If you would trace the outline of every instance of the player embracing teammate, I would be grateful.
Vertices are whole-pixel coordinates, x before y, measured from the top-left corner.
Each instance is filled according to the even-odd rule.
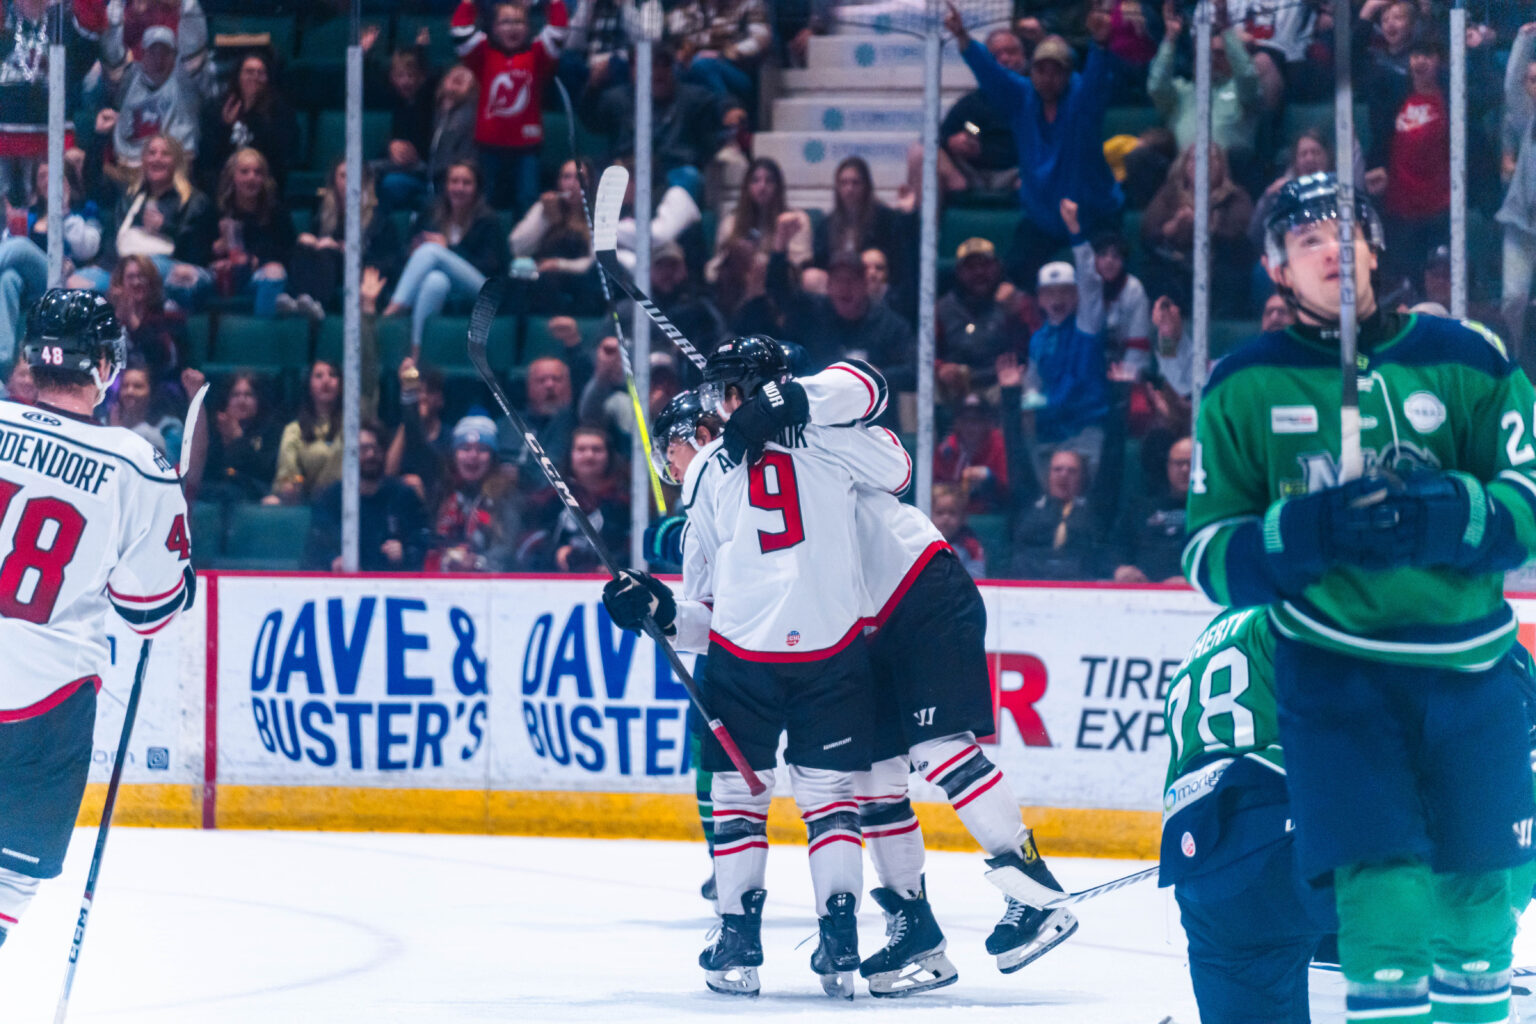
[[[1531,860],[1533,804],[1520,676],[1507,654],[1515,640],[1516,620],[1502,593],[1502,574],[1536,550],[1536,447],[1531,440],[1536,393],[1497,338],[1480,325],[1378,310],[1370,276],[1383,245],[1379,221],[1364,198],[1356,199],[1359,427],[1366,472],[1355,480],[1341,479],[1340,287],[1337,183],[1330,174],[1290,181],[1279,195],[1266,229],[1268,271],[1299,317],[1295,327],[1262,335],[1217,363],[1201,404],[1191,484],[1185,574],[1210,598],[1224,607],[1265,606],[1273,630],[1275,690],[1299,870],[1307,881],[1333,879],[1349,1020],[1493,1022],[1508,1019],[1512,941],[1511,872]]]
[[[1019,820],[1018,802],[974,738],[994,731],[980,594],[925,516],[895,498],[910,482],[910,459],[891,432],[868,426],[886,406],[885,381],[868,365],[847,361],[809,378],[793,379],[777,342],[754,336],[722,344],[706,366],[701,405],[682,395],[657,420],[658,462],[681,479],[688,522],[683,541],[683,602],[675,604],[665,586],[641,573],[623,573],[604,593],[613,621],[629,628],[650,612],[683,649],[708,650],[710,701],[760,775],[771,775],[779,731],[788,728],[790,777],[808,829],[823,941],[811,963],[832,994],[851,995],[851,980],[833,976],[859,967],[875,995],[904,995],[950,983],[957,978],[923,889],[923,840],[906,792],[913,767],[942,789],[990,856],[991,879],[1009,894],[1007,913],[987,941],[1004,971],[1017,970],[1070,935],[1077,923],[1068,911],[1035,909],[1062,893]],[[723,921],[720,939],[700,957],[712,989],[755,994],[769,793],[754,798],[708,739],[703,768],[714,770],[715,871]],[[873,894],[887,915],[889,944],[860,965],[852,938],[863,833],[882,884]],[[810,773],[829,751],[839,751],[835,777]],[[818,864],[818,852],[842,840],[841,861]],[[717,411],[726,424],[720,438],[700,410]],[[867,624],[879,627],[867,647],[861,634]],[[842,473],[814,472],[829,459]]]

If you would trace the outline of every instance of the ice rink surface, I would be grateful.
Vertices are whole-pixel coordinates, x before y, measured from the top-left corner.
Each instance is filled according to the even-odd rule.
[[[78,972],[69,1020],[153,1024],[389,1021],[660,1022],[756,1018],[817,1024],[857,1018],[1050,1024],[1197,1024],[1176,910],[1170,897],[1147,882],[1081,905],[1078,935],[1020,973],[1000,975],[981,944],[1002,911],[1002,898],[984,879],[979,855],[929,854],[929,893],[961,977],[952,987],[902,1000],[873,1000],[864,985],[851,1005],[825,998],[807,964],[816,933],[803,847],[776,846],[770,851],[761,998],[747,1001],[706,992],[695,960],[713,918],[697,891],[709,868],[702,845],[659,842],[385,834],[158,830],[114,829]],[[64,876],[48,883],[0,954],[0,1022],[51,1022],[95,832],[78,829]],[[1075,890],[1135,871],[1138,862],[1052,859],[1058,877]],[[1336,976],[1314,974],[1314,1022],[1340,1020]],[[871,899],[860,911],[862,953],[883,945],[883,920]],[[1536,939],[1523,933],[1515,963],[1536,963]]]

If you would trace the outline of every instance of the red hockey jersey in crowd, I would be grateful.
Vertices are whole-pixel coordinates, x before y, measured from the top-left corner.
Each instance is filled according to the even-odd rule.
[[[463,0],[454,14],[451,31],[460,60],[477,76],[481,88],[474,137],[476,142],[488,147],[521,148],[538,146],[544,140],[541,111],[543,89],[553,75],[569,21],[563,0],[550,0],[546,8],[546,25],[530,45],[511,55],[498,48],[476,25],[477,10],[473,0]]]

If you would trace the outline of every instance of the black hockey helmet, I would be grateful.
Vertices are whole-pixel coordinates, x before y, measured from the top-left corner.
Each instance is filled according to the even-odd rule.
[[[102,393],[110,386],[126,363],[126,339],[113,307],[106,297],[91,290],[54,288],[46,292],[29,310],[22,356],[34,368],[69,370],[89,374]],[[104,357],[111,367],[105,380],[101,377],[99,365]]]
[[[810,363],[809,354],[803,346],[793,341],[781,340],[778,343],[782,351],[791,376],[798,377],[807,375],[810,371]]]
[[[1292,231],[1307,224],[1337,218],[1339,185],[1335,174],[1324,172],[1299,177],[1287,182],[1278,193],[1265,225],[1266,256],[1271,269],[1277,269],[1286,263],[1285,237]],[[1357,190],[1355,197],[1355,222],[1373,251],[1380,253],[1385,249],[1385,240],[1380,217],[1362,190]]]
[[[703,409],[720,415],[727,388],[734,385],[741,390],[743,399],[751,398],[764,383],[782,381],[790,376],[789,362],[779,342],[767,335],[756,334],[729,339],[721,343],[708,358],[704,370],[704,382],[698,390]]]
[[[718,417],[703,408],[698,392],[686,389],[673,396],[654,420],[651,427],[651,460],[659,476],[669,484],[680,485],[682,481],[674,478],[669,467],[668,453],[672,443],[685,442],[697,449],[701,448],[696,435],[701,425],[713,436],[718,435],[722,425]]]

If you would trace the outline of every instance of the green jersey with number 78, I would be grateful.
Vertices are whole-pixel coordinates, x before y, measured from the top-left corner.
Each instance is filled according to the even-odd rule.
[[[1498,662],[1515,638],[1516,618],[1502,595],[1502,571],[1444,565],[1371,568],[1338,562],[1301,588],[1274,585],[1285,564],[1280,517],[1282,502],[1339,484],[1341,380],[1336,332],[1301,325],[1261,335],[1215,365],[1200,406],[1190,490],[1184,568],[1191,581],[1221,606],[1269,605],[1273,625],[1285,636],[1361,659],[1476,671]],[[1497,337],[1480,324],[1427,316],[1377,313],[1360,322],[1358,369],[1361,442],[1368,476],[1374,470],[1408,475],[1416,467],[1458,472],[1478,497],[1462,538],[1472,550],[1494,529],[1526,555],[1536,547],[1536,393]]]

